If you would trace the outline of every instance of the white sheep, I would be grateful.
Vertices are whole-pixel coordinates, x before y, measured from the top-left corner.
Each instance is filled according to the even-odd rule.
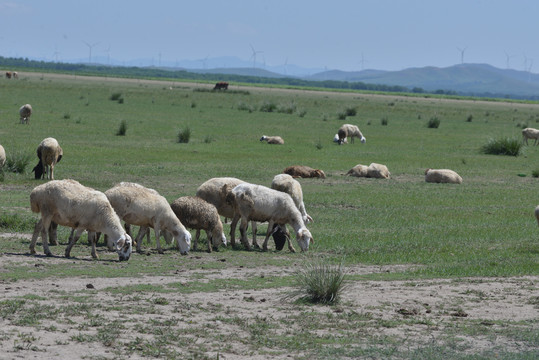
[[[304,222],[307,223],[314,222],[311,216],[307,214],[303,200],[303,196],[301,184],[291,176],[287,174],[279,174],[274,177],[271,186],[272,189],[287,193],[291,196],[298,209],[301,213]]]
[[[22,106],[21,106],[19,110],[20,119],[20,123],[22,124],[24,123],[29,124],[29,117],[31,116],[32,112],[32,107],[30,104],[26,104]]]
[[[48,179],[54,180],[54,167],[61,159],[63,155],[63,150],[56,139],[50,137],[43,140],[39,145],[37,149],[37,156],[39,159],[39,161],[32,171],[35,172],[35,179],[40,179],[46,174]]]
[[[523,142],[525,142],[528,146],[528,139],[534,139],[534,145],[536,145],[538,140],[539,140],[539,130],[532,128],[526,128],[522,130]]]
[[[346,138],[342,139],[339,138],[339,134],[338,133],[334,135],[333,142],[338,143],[340,146],[343,143],[348,143],[347,139]]]
[[[0,146],[0,169],[3,168],[4,165],[6,161],[6,155],[4,147],[1,144]]]
[[[199,197],[188,196],[184,196],[173,201],[170,206],[178,218],[185,227],[197,230],[193,246],[193,250],[197,250],[197,245],[200,234],[200,230],[205,230],[207,237],[208,252],[212,252],[212,244],[216,249],[222,242],[226,247],[226,238],[223,232],[223,225],[219,215],[215,206],[211,204]]]
[[[350,138],[351,143],[354,143],[354,137],[356,137],[360,139],[361,143],[365,143],[366,139],[356,125],[347,124],[343,124],[338,130],[339,145],[340,144],[346,143],[346,138]]]
[[[268,144],[284,144],[284,140],[279,136],[269,136],[263,135],[260,140],[261,141],[267,141]]]
[[[137,247],[137,252],[141,253],[141,247],[142,239],[146,233],[145,227],[151,227],[154,229],[158,252],[163,253],[159,240],[161,231],[169,231],[173,236],[182,255],[187,255],[190,248],[191,236],[173,212],[167,200],[156,191],[135,183],[123,182],[104,192],[112,206],[122,220],[129,224],[142,226],[136,239]]]
[[[250,249],[246,234],[247,226],[249,221],[268,222],[268,228],[262,249],[267,252],[267,244],[269,237],[273,231],[273,224],[290,224],[295,231],[297,240],[302,251],[307,251],[311,242],[314,242],[311,233],[305,226],[300,212],[289,195],[285,193],[259,185],[243,183],[236,186],[231,193],[234,203],[235,212],[241,216],[240,233],[241,231],[241,241],[247,249]],[[253,237],[253,246],[258,247],[257,240]],[[289,250],[295,251],[293,247]]]
[[[71,238],[65,252],[65,256],[69,258],[71,249],[84,230],[106,233],[113,241],[120,261],[129,259],[132,249],[132,238],[126,234],[117,215],[104,194],[96,190],[83,186],[78,181],[67,179],[69,180],[54,180],[34,188],[30,195],[31,210],[36,213],[41,213],[40,225],[36,225],[30,246],[30,252],[35,255],[35,245],[40,232],[44,251],[47,256],[52,256],[47,240],[49,229],[52,221],[63,226],[67,226],[76,230],[75,237]],[[91,254],[93,258],[98,259],[94,241],[92,241]]]
[[[462,177],[452,170],[446,169],[431,169],[429,168],[425,170],[425,181],[432,183],[447,183],[462,184]]]
[[[390,173],[388,170],[387,166],[380,164],[375,163],[371,163],[367,169],[367,177],[372,178],[382,178],[389,179],[390,177]]]
[[[368,166],[360,164],[359,164],[355,166],[346,173],[347,176],[360,177],[367,177],[368,171]]]
[[[215,206],[219,214],[224,217],[232,219],[230,227],[231,244],[234,248],[236,246],[235,239],[235,229],[240,218],[239,214],[235,214],[233,203],[230,199],[228,199],[231,192],[234,187],[244,182],[245,181],[232,177],[219,177],[210,179],[200,185],[196,192],[196,196],[201,198],[211,204]],[[256,233],[256,223],[252,222],[253,233]]]

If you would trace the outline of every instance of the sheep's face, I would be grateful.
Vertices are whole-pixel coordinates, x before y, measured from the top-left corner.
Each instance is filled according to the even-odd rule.
[[[366,138],[365,137],[361,137],[361,141],[360,139],[361,143],[365,144],[363,143],[366,143]]]
[[[131,237],[127,234],[123,234],[120,239],[116,241],[116,250],[119,256],[119,261],[125,261],[129,260],[132,250],[132,241]]]
[[[307,228],[301,228],[297,233],[296,235],[298,243],[302,251],[307,251],[309,247],[310,243],[314,243],[313,237],[312,236],[310,232]]]
[[[176,241],[181,254],[182,255],[186,255],[189,253],[191,241],[191,235],[187,230],[183,229],[178,229],[173,231],[173,235]]]

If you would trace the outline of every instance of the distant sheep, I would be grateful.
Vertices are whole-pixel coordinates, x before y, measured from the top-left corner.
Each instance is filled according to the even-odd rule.
[[[387,166],[380,164],[375,163],[371,163],[367,169],[367,177],[372,178],[382,178],[389,179],[390,177],[390,173],[388,170]]]
[[[537,141],[539,140],[539,130],[532,128],[526,128],[522,130],[523,142],[525,142],[528,146],[528,139],[534,139],[534,145],[537,145]]]
[[[365,143],[366,139],[356,125],[347,124],[343,124],[338,130],[339,145],[340,144],[346,143],[346,138],[350,138],[351,143],[354,143],[354,138],[356,137],[360,139],[361,143]]]
[[[269,136],[263,135],[260,140],[261,141],[267,141],[268,144],[284,144],[284,140],[279,136]]]
[[[290,175],[293,177],[310,178],[326,178],[325,174],[322,170],[316,169],[311,168],[311,167],[300,165],[296,165],[294,166],[290,166],[284,169],[283,173]]]
[[[5,76],[7,79],[11,79],[12,75],[12,72],[11,71],[7,71],[5,74]]]
[[[6,161],[6,155],[4,147],[1,144],[0,146],[0,169],[3,168],[4,165]]]
[[[347,176],[360,177],[367,177],[367,172],[368,166],[360,164],[359,164],[355,166],[346,173]]]
[[[43,140],[38,147],[36,152],[39,159],[39,161],[32,171],[35,172],[35,179],[40,179],[47,175],[47,179],[54,180],[54,166],[60,161],[63,156],[63,150],[59,145],[57,140],[51,137]]]
[[[235,212],[241,216],[241,222],[240,229],[242,242],[247,249],[250,249],[248,242],[246,233],[248,221],[268,222],[268,228],[263,245],[263,250],[267,251],[267,244],[269,237],[273,231],[273,225],[277,224],[281,225],[290,224],[296,232],[296,239],[302,251],[307,251],[311,242],[313,242],[313,238],[310,232],[305,226],[300,212],[289,195],[285,193],[259,185],[243,183],[235,187],[230,194],[234,202]],[[256,239],[253,237],[253,246],[257,246]],[[292,246],[289,250],[295,251]]]
[[[52,256],[47,240],[51,222],[64,226],[70,227],[76,230],[75,236],[71,238],[65,252],[65,256],[69,258],[71,249],[84,230],[106,233],[113,241],[120,261],[129,259],[132,249],[132,240],[125,232],[118,216],[103,193],[84,186],[74,180],[54,180],[34,188],[30,195],[31,210],[36,213],[41,213],[41,218],[35,227],[30,246],[30,252],[35,255],[35,245],[40,234],[41,235],[44,252],[47,256]],[[92,241],[92,247],[91,254],[93,258],[98,258],[95,246],[95,241]]]
[[[22,124],[24,123],[29,124],[29,118],[32,114],[32,112],[33,110],[31,105],[30,104],[26,104],[22,106],[21,106],[19,110],[20,119],[20,123]]]
[[[455,171],[447,169],[429,169],[431,168],[425,170],[425,181],[432,183],[447,183],[462,184],[462,177],[458,175]]]
[[[197,245],[200,233],[200,230],[205,230],[207,237],[207,246],[208,252],[212,252],[212,247],[217,248],[222,242],[226,247],[226,238],[223,232],[223,225],[215,206],[198,197],[188,196],[184,196],[173,201],[170,206],[178,218],[185,227],[197,230],[193,246],[193,250],[197,250]]]
[[[167,200],[156,191],[135,183],[123,182],[104,192],[112,206],[121,219],[129,224],[141,226],[139,233],[136,240],[137,244],[137,252],[141,253],[141,247],[142,239],[146,233],[143,227],[151,227],[154,229],[158,252],[163,253],[159,240],[161,231],[169,231],[175,239],[182,255],[187,255],[189,251],[191,242],[191,236],[177,217],[172,210]]]

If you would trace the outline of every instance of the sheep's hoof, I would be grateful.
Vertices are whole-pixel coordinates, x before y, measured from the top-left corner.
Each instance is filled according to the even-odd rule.
[[[268,251],[268,247],[267,246],[263,246],[263,251],[266,252]]]
[[[51,251],[47,252],[44,254],[48,257],[52,257],[54,255],[50,252]]]
[[[135,251],[139,254],[144,254],[144,252],[140,249],[138,249]]]
[[[160,254],[164,254],[164,250],[160,249],[158,249],[158,253]]]
[[[36,253],[35,249],[30,249],[30,253],[31,255],[35,255]]]
[[[295,253],[296,253],[296,252],[295,248],[291,247],[289,248],[290,252]]]

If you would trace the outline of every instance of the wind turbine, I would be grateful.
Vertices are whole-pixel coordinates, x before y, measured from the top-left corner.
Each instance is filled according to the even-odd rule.
[[[83,40],[82,42],[86,44],[88,46],[89,50],[89,64],[93,63],[92,62],[91,59],[92,49],[93,47],[99,44],[99,42],[93,44],[89,44],[89,43]]]
[[[467,47],[466,47],[463,49],[462,49],[458,47],[457,48],[461,54],[461,64],[465,63],[464,62],[464,53],[467,49]]]
[[[252,53],[251,57],[253,60],[253,68],[256,68],[256,54],[259,53],[263,53],[263,51],[256,51],[254,47],[250,44],[251,50],[252,48]]]

